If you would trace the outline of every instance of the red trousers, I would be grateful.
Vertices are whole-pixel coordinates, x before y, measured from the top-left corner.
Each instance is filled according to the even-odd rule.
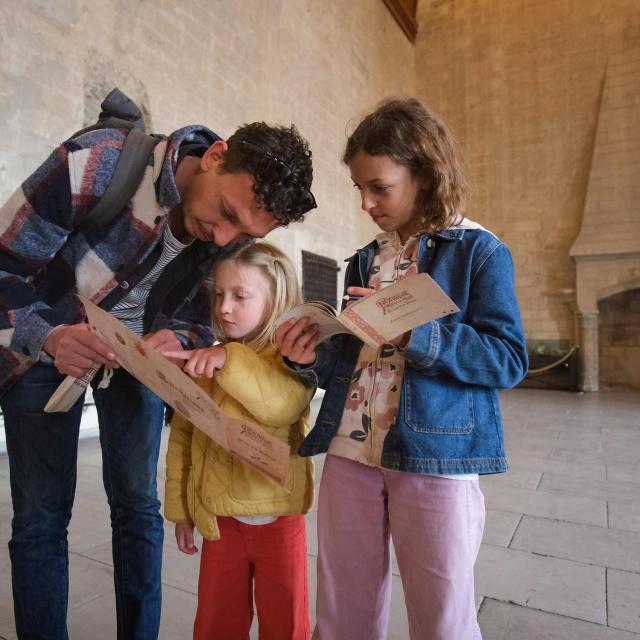
[[[254,585],[260,640],[309,640],[310,632],[306,535],[304,516],[282,516],[272,523],[264,525],[248,525],[229,517],[217,517],[221,538],[216,541],[203,541],[198,590],[198,605],[194,627],[194,640],[248,640],[253,617]]]

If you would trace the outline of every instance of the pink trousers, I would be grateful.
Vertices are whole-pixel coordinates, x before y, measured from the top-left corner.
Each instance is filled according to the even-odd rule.
[[[481,635],[477,622],[474,591],[474,566],[482,536],[485,516],[484,499],[477,480],[457,480],[370,467],[337,456],[327,455],[320,487],[318,513],[318,577],[315,640],[383,640],[387,634],[391,594],[390,537],[394,545],[406,603],[411,640],[481,640]]]

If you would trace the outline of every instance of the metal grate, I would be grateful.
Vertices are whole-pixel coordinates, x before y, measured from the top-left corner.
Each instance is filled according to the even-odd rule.
[[[325,302],[335,307],[337,303],[337,273],[339,269],[335,260],[316,254],[306,251],[302,251],[302,259],[303,291],[305,301],[318,300]]]

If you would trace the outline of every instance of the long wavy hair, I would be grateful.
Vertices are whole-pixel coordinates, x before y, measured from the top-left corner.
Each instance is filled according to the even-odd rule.
[[[270,298],[267,305],[268,311],[255,337],[247,343],[256,351],[260,351],[273,342],[276,319],[290,309],[302,302],[302,291],[296,273],[295,267],[287,256],[275,245],[265,242],[257,242],[242,247],[217,261],[213,273],[214,285],[217,268],[223,264],[231,264],[239,268],[249,266],[257,267],[263,274],[269,283]],[[229,341],[214,313],[213,323],[216,336],[222,343]]]
[[[416,98],[391,98],[380,103],[375,110],[364,118],[349,137],[342,157],[343,163],[348,164],[358,152],[362,151],[373,156],[387,156],[410,171],[414,177],[422,180],[426,186],[421,195],[422,204],[418,230],[430,233],[436,233],[452,226],[463,217],[468,188],[463,173],[455,142],[438,116]]]

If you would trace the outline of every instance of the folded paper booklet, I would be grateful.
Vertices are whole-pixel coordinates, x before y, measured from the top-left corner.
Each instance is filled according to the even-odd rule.
[[[340,333],[351,333],[375,348],[416,327],[443,316],[460,311],[456,305],[428,274],[421,273],[403,279],[370,295],[357,300],[338,315],[336,310],[326,303],[315,301],[303,303],[281,316],[277,322],[278,326],[289,319],[308,316],[311,322],[318,324],[320,341]]]
[[[184,372],[134,334],[119,321],[86,298],[79,296],[86,310],[91,330],[112,348],[121,366],[221,446],[247,464],[283,486],[286,480],[290,452],[287,444],[268,433],[255,423],[226,415],[214,401]],[[65,380],[53,395],[52,400],[65,384],[72,389],[78,386]]]

